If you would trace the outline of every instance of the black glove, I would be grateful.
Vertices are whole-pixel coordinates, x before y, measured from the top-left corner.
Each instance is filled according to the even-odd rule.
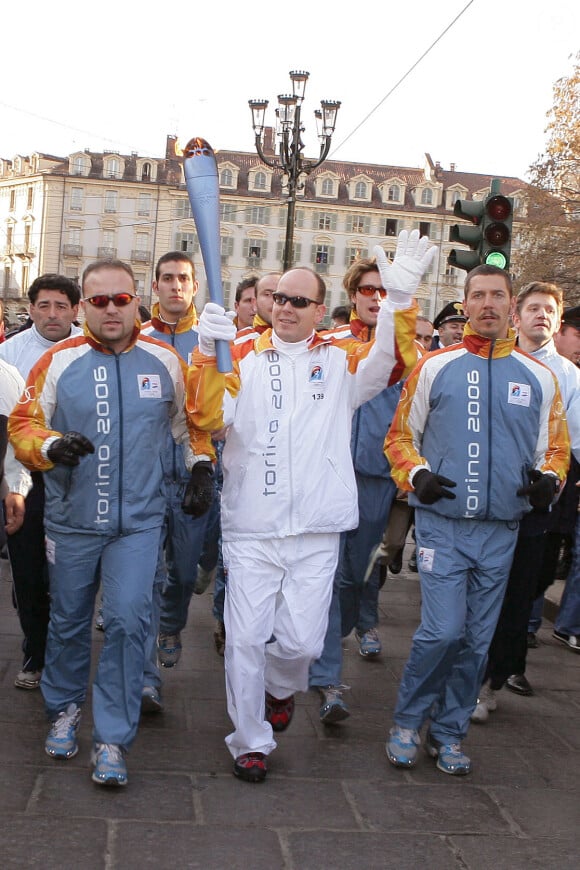
[[[456,495],[443,487],[455,487],[456,483],[449,479],[425,469],[422,469],[413,476],[413,485],[416,496],[422,504],[433,504],[441,498],[455,499]]]
[[[550,507],[555,496],[559,489],[559,479],[552,475],[543,473],[536,469],[528,470],[528,476],[530,481],[529,485],[518,489],[517,496],[527,496],[533,508],[545,511]]]
[[[210,461],[201,460],[195,463],[191,472],[191,478],[187,485],[182,502],[182,510],[187,514],[196,517],[200,517],[208,511],[212,504],[214,497],[214,483],[213,466]]]
[[[70,431],[54,441],[47,450],[47,456],[54,464],[60,464],[71,467],[78,466],[80,458],[90,453],[94,453],[95,449],[92,443],[83,435],[77,432]]]

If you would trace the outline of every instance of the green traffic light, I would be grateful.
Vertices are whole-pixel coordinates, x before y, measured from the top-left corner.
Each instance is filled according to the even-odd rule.
[[[505,269],[507,264],[507,258],[502,252],[498,251],[492,251],[486,255],[485,262],[486,264],[495,266],[501,269]]]

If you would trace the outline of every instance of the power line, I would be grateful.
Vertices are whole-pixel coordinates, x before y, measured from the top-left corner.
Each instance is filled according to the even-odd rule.
[[[465,6],[455,17],[423,53],[415,62],[393,86],[387,93],[337,146],[333,150],[329,156],[331,159],[337,150],[341,148],[369,119],[398,88],[456,23],[459,19],[476,0],[470,0]]]

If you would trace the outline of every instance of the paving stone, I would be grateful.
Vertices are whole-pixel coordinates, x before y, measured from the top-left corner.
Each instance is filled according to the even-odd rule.
[[[494,868],[516,870],[523,868],[527,870],[546,870],[546,868],[558,868],[558,870],[577,870],[579,861],[578,837],[535,837],[528,839],[499,835],[494,837],[468,836],[453,836],[452,841],[459,851],[462,862],[461,866],[467,870],[487,870]]]
[[[85,870],[102,870],[106,865],[107,837],[107,825],[106,821],[91,819],[81,820],[70,818],[59,818],[56,823],[54,817],[31,814],[18,816],[3,810],[0,831],[0,849],[2,870],[34,870],[66,870],[74,868]]]
[[[302,833],[291,833],[288,838],[290,851],[295,867],[301,870],[320,870],[331,866],[347,870],[385,870],[392,867],[398,870],[416,870],[421,867],[427,867],[431,870],[464,870],[461,864],[456,863],[452,850],[442,837],[421,834],[405,835],[365,832],[310,831]],[[335,856],[332,866],[326,861],[329,855]]]
[[[490,792],[506,809],[525,834],[535,838],[578,835],[578,830],[580,817],[578,801],[570,799],[570,793],[563,790],[540,787],[522,790],[507,788],[499,785],[489,788]]]

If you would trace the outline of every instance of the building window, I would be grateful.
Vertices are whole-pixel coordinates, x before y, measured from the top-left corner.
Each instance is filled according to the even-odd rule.
[[[83,188],[76,187],[72,187],[70,193],[70,210],[81,211],[83,206]]]
[[[398,219],[388,218],[387,217],[385,225],[385,236],[398,236]]]
[[[300,262],[301,258],[302,249],[302,245],[300,241],[294,240],[293,247],[293,260],[296,264]],[[276,254],[276,260],[281,264],[283,260],[284,254],[285,241],[280,239],[277,243]]]
[[[137,211],[139,216],[149,216],[151,212],[151,194],[147,193],[139,193],[138,202],[138,207]]]
[[[318,212],[314,214],[313,229],[328,231],[336,231],[336,213],[322,212]]]
[[[10,193],[10,199],[9,210],[11,211],[15,211],[16,205],[16,190],[11,188]]]
[[[117,212],[118,196],[117,191],[110,191],[105,191],[104,208],[105,213],[113,213]]]
[[[106,174],[108,178],[120,179],[121,175],[121,166],[120,162],[118,158],[109,158],[106,163]]]
[[[233,254],[234,238],[230,236],[220,236],[220,251],[222,262],[223,263],[227,261],[227,258]]]
[[[264,239],[252,239],[244,239],[244,255],[247,259],[247,266],[255,268],[260,267],[263,259],[265,259],[267,254],[267,241]]]
[[[321,196],[334,196],[334,179],[327,178],[322,181],[321,190]]]
[[[318,243],[312,246],[312,258],[315,270],[320,273],[327,273],[334,260],[334,250],[333,246]]]
[[[270,221],[270,211],[269,207],[261,206],[253,206],[249,208],[247,215],[247,223],[262,225],[269,225]]]
[[[220,186],[225,187],[233,187],[233,172],[228,168],[226,168],[221,171],[220,176]]]
[[[347,218],[347,233],[368,234],[370,230],[370,216],[366,215],[349,215]]]
[[[29,211],[32,209],[33,205],[33,197],[34,189],[31,185],[27,190],[27,210]]]
[[[430,222],[419,222],[419,230],[420,236],[431,236],[430,226]]]
[[[387,198],[389,202],[400,202],[400,189],[398,185],[391,185],[388,190]]]
[[[368,257],[368,248],[361,246],[353,246],[345,248],[345,258],[344,263],[347,268],[354,262],[359,259]]]
[[[141,176],[141,180],[147,182],[151,180],[151,176],[152,168],[150,163],[147,162],[142,165]]]
[[[295,227],[301,229],[304,227],[305,215],[305,209],[301,208],[297,208],[295,212]],[[285,226],[287,222],[287,208],[278,208],[278,226]],[[316,212],[313,218],[313,227],[316,228],[315,224],[316,216]]]
[[[356,183],[354,194],[354,199],[367,199],[367,183],[360,181]]]
[[[235,222],[236,218],[236,211],[237,209],[235,204],[230,202],[220,202],[220,220],[228,222]]]
[[[136,232],[136,249],[140,251],[148,251],[149,247],[149,234],[142,232]]]
[[[433,193],[432,189],[428,188],[423,188],[421,195],[421,205],[433,205]]]
[[[190,204],[188,199],[184,197],[185,198],[178,199],[174,201],[173,210],[173,215],[175,219],[181,220],[192,219],[192,214]]]
[[[193,254],[199,252],[199,243],[196,234],[191,232],[178,232],[175,236],[175,249],[184,253]]]
[[[68,244],[76,246],[80,246],[81,242],[81,229],[78,227],[70,227],[68,231]]]
[[[265,173],[260,171],[254,175],[254,190],[266,190],[267,177]]]
[[[87,158],[86,158],[81,155],[76,155],[73,159],[71,167],[71,175],[87,175],[90,169],[90,164]]]

